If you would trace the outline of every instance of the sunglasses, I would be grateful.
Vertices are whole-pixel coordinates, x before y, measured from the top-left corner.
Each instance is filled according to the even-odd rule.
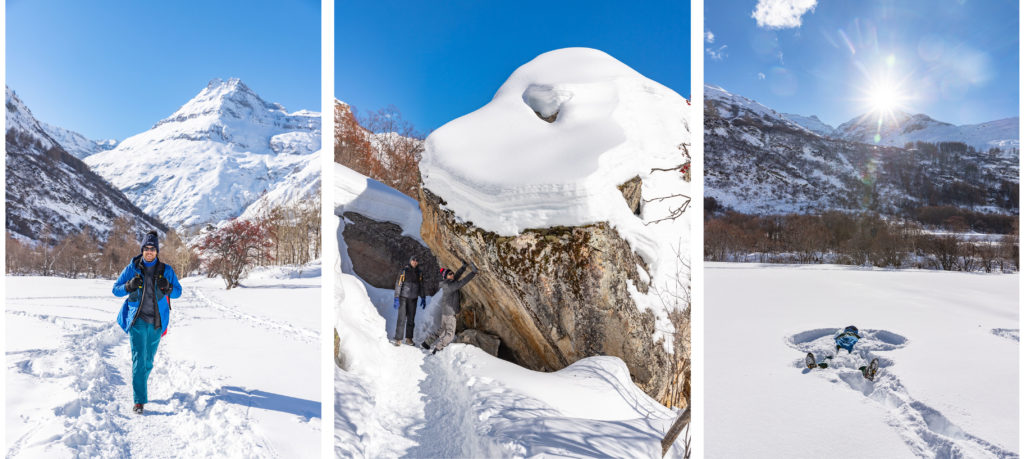
[[[143,247],[142,251],[145,252],[157,252],[157,250],[155,247],[151,246],[145,246],[147,247]]]

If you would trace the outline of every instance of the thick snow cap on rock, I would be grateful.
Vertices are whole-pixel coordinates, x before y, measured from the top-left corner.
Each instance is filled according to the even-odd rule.
[[[403,235],[411,237],[422,243],[420,232],[422,218],[418,204],[415,200],[377,181],[340,164],[334,163],[335,182],[334,199],[335,207],[334,214],[340,217],[346,212],[354,212],[374,220],[394,223],[402,227]]]
[[[685,307],[686,300],[666,306],[663,293],[688,286],[688,255],[689,224],[680,211],[689,204],[689,185],[681,171],[684,159],[681,147],[689,144],[688,101],[668,88],[645,77],[602,51],[585,48],[568,48],[544,53],[514,71],[488,104],[439,128],[426,139],[420,167],[424,188],[441,197],[456,217],[487,231],[510,237],[529,229],[609,223],[648,264],[652,290],[646,295],[633,286],[630,291],[639,308],[654,311],[656,318],[655,342],[674,330],[666,309]],[[641,194],[645,201],[639,216],[633,214],[618,186],[637,176],[642,180]],[[666,348],[671,350],[671,339],[665,339]]]
[[[444,199],[457,216],[481,228],[507,237],[520,233],[523,229],[581,225],[603,221],[615,221],[628,208],[616,186],[638,175],[644,179],[653,169],[681,165],[680,144],[689,142],[686,100],[672,90],[645,77],[602,51],[585,48],[567,48],[544,53],[517,69],[499,89],[489,104],[442,126],[427,138],[420,168],[425,188]]]

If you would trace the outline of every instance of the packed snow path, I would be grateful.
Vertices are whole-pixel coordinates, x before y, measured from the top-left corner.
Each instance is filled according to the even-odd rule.
[[[166,336],[162,339],[149,380],[149,399],[144,417],[132,413],[131,365],[129,337],[113,322],[121,301],[110,294],[111,281],[7,276],[7,393],[6,432],[8,457],[48,455],[63,457],[201,457],[227,454],[236,457],[317,456],[319,449],[320,410],[317,360],[319,341],[315,320],[280,320],[280,305],[249,303],[256,295],[272,300],[305,288],[298,296],[315,301],[315,306],[298,308],[309,314],[319,311],[319,278],[252,280],[246,287],[226,292],[220,279],[185,279],[182,297],[172,301],[171,325]],[[294,376],[288,382],[275,375],[283,372]]]
[[[674,413],[645,396],[631,383],[624,385],[622,378],[629,375],[618,359],[606,357],[586,359],[558,373],[537,373],[494,358],[473,346],[454,343],[443,352],[431,356],[427,351],[404,345],[389,352],[387,361],[381,365],[380,379],[375,384],[338,369],[336,381],[336,454],[341,457],[530,457],[549,455],[559,457],[660,457],[660,440],[674,419]],[[677,443],[668,457],[679,457],[681,441]]]
[[[878,353],[902,348],[907,345],[907,338],[889,331],[864,329],[860,330],[861,337],[851,354],[844,349],[835,350],[834,336],[838,333],[836,328],[823,328],[801,332],[787,338],[788,344],[799,352],[800,358],[794,361],[793,366],[802,369],[804,374],[812,373],[834,384],[844,385],[883,405],[889,412],[887,416],[889,424],[898,430],[900,434],[915,453],[922,456],[952,457],[987,457],[1010,458],[1018,455],[966,432],[948,419],[938,410],[912,397],[907,389],[901,382],[892,359]],[[873,381],[865,378],[858,367],[867,365],[874,357],[879,359],[879,370]],[[803,356],[807,352],[812,353],[818,362],[828,363],[828,368],[807,369]],[[950,362],[948,371],[957,371],[955,362]]]
[[[829,265],[786,266],[739,263],[706,263],[705,338],[705,456],[709,458],[746,457],[769,451],[770,455],[784,457],[990,458],[1019,456],[1019,349],[1018,274],[992,274],[876,269]],[[829,368],[808,370],[803,363],[806,352],[813,351],[819,363],[836,354],[833,336],[850,324],[865,332],[851,355],[842,349]],[[857,368],[877,356],[881,366],[875,382],[866,381]]]
[[[617,357],[599,356],[586,358],[553,373],[536,372],[497,358],[476,347],[464,344],[452,344],[434,356],[420,348],[406,345],[395,347],[387,341],[387,330],[393,329],[395,311],[390,290],[369,288],[355,276],[341,273],[340,264],[334,266],[338,279],[335,329],[338,337],[340,367],[335,370],[335,454],[339,457],[661,457],[661,439],[679,413],[655,402],[633,383],[625,363]],[[417,343],[429,330],[427,318],[438,314],[439,301],[428,301],[426,309],[417,314]],[[682,433],[666,457],[682,457],[688,432]]]

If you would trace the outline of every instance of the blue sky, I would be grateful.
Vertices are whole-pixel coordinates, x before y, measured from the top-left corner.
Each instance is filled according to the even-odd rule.
[[[590,1],[518,1],[498,2],[465,0],[441,2],[398,1],[381,0],[374,2],[336,2],[335,10],[335,96],[365,114],[393,103],[418,130],[426,133],[489,102],[498,88],[515,69],[540,54],[556,49],[579,46],[601,49],[641,73],[686,97],[690,97],[690,3],[673,0],[641,2]]]
[[[926,114],[938,120],[959,124],[970,124],[1017,116],[1019,109],[1018,0],[863,0],[851,1],[823,0],[799,16],[799,25],[795,17],[769,8],[758,20],[753,17],[757,0],[708,3],[705,7],[705,81],[757,101],[779,111],[817,117],[834,126],[872,110],[871,98],[887,92],[903,111]],[[813,4],[815,0],[761,0],[767,3]]]
[[[320,1],[177,1],[173,2],[10,0],[6,1],[6,84],[15,91],[39,120],[78,132],[92,139],[114,138],[121,140],[150,128],[196,95],[213,78],[239,77],[265,100],[283,104],[290,112],[302,109],[320,111]]]

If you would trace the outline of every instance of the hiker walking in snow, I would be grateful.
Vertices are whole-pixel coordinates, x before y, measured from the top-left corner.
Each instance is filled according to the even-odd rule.
[[[461,294],[460,289],[473,279],[478,272],[477,266],[472,261],[469,265],[471,271],[465,278],[460,280],[461,276],[467,267],[467,263],[460,259],[462,265],[456,272],[446,268],[441,270],[442,279],[440,283],[441,299],[441,320],[442,326],[439,331],[440,335],[434,343],[432,353],[436,353],[451,343],[454,337],[456,322],[455,317],[461,310]]]
[[[394,306],[397,311],[397,318],[393,344],[399,345],[404,338],[407,344],[412,345],[412,338],[415,325],[416,304],[417,296],[420,301],[420,307],[425,308],[426,303],[422,274],[418,266],[418,260],[415,255],[410,258],[408,263],[400,272],[395,285],[395,293]]]
[[[117,297],[127,296],[122,306],[117,319],[119,325],[130,336],[132,363],[132,383],[134,399],[133,411],[138,414],[143,414],[143,405],[148,402],[147,383],[161,336],[165,334],[169,323],[170,299],[180,297],[182,289],[172,267],[161,262],[158,258],[159,248],[157,231],[151,231],[146,234],[140,248],[140,254],[132,259],[119,276],[113,287],[113,294]]]

